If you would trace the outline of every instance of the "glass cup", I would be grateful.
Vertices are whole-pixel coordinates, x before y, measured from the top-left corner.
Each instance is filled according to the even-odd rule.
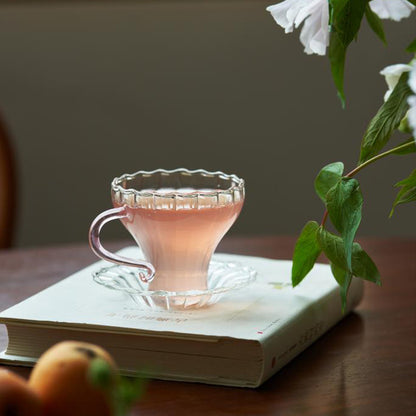
[[[91,249],[102,259],[119,264],[140,268],[139,279],[149,283],[148,289],[178,292],[207,289],[208,268],[212,255],[222,238],[236,220],[243,206],[245,192],[243,180],[234,175],[230,175],[220,172],[210,172],[203,170],[190,171],[186,169],[166,170],[159,169],[151,172],[141,171],[134,174],[126,174],[114,179],[111,185],[111,195],[114,208],[106,211],[97,216],[90,227],[89,238]],[[115,219],[120,219],[141,249],[145,257],[144,261],[124,257],[107,251],[100,243],[100,231],[104,224]]]

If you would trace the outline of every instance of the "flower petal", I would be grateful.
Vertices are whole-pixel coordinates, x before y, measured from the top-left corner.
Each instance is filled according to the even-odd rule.
[[[416,142],[416,95],[413,96],[410,96],[408,99],[409,109],[407,114],[408,122],[413,131],[413,134]]]
[[[326,49],[329,43],[329,9],[328,0],[285,0],[280,3],[267,7],[266,10],[270,12],[277,23],[284,28],[286,33],[292,32],[294,28],[299,27],[304,22],[300,37],[301,42],[305,47],[305,52],[309,54],[314,53],[321,55],[325,55]]]
[[[306,2],[305,1],[303,7],[301,8],[296,16],[294,23],[296,28],[307,18],[310,16],[320,12],[322,8],[328,5],[328,1],[326,0],[310,0]]]
[[[268,7],[265,9],[270,12],[277,24],[284,28],[286,33],[289,33],[293,31],[295,19],[300,9],[300,8],[304,6],[304,0],[286,0],[282,2]]]
[[[414,60],[411,67],[411,71],[409,75],[409,78],[408,83],[413,92],[416,94],[416,60]]]
[[[416,7],[407,0],[372,0],[369,4],[372,11],[378,15],[382,19],[391,19],[395,21],[399,21],[403,18],[409,17],[411,13]]]
[[[390,90],[393,90],[394,88],[397,84],[399,80],[402,73],[410,71],[413,68],[409,65],[405,64],[394,64],[396,65],[391,65],[386,67],[382,70],[380,72],[381,75],[385,76],[385,79],[388,86]]]
[[[328,24],[329,16],[329,9],[328,4],[326,1],[322,8],[322,6],[306,19],[300,35],[300,41],[305,47],[304,51],[308,54],[314,53],[320,55],[325,55],[327,46],[329,45],[329,28]]]
[[[414,137],[416,143],[416,95],[413,95],[408,98],[409,110],[407,115],[409,124],[412,128]],[[409,77],[408,83],[413,92],[416,94],[416,60],[413,60]]]

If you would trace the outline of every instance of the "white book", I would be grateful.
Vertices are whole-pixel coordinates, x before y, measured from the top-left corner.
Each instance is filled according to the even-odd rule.
[[[342,314],[339,290],[328,265],[317,264],[303,282],[295,288],[290,287],[292,261],[273,260],[264,258],[214,253],[215,260],[238,262],[253,268],[258,273],[256,282],[245,288],[230,293],[208,308],[192,310],[153,310],[135,303],[126,294],[100,286],[92,278],[92,272],[109,263],[99,261],[16,305],[0,313],[0,323],[6,324],[9,340],[8,348],[0,356],[0,362],[19,365],[33,365],[42,352],[55,343],[66,339],[79,340],[99,344],[113,355],[123,374],[140,374],[153,378],[245,387],[257,387],[270,377],[339,321],[360,302],[363,292],[363,283],[355,278],[349,292],[346,314]],[[121,250],[122,255],[137,256],[137,247]]]

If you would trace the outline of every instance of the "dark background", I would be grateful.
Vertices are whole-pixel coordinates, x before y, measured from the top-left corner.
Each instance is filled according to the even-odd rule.
[[[308,219],[321,220],[323,208],[313,189],[314,178],[323,165],[341,159],[350,171],[357,162],[361,138],[370,119],[382,103],[386,87],[384,80],[378,73],[385,65],[408,62],[411,57],[403,51],[416,33],[415,14],[399,23],[386,22],[385,27],[389,45],[384,47],[364,22],[358,43],[352,45],[348,54],[346,80],[347,109],[342,109],[332,82],[327,58],[305,55],[299,40],[299,31],[287,36],[264,9],[272,2],[248,0],[153,1],[83,2],[0,2],[0,109],[13,137],[18,159],[20,187],[17,246],[28,246],[87,240],[88,227],[95,215],[110,207],[110,183],[114,176],[143,169],[188,167],[236,173],[247,181],[247,198],[243,212],[231,232],[243,234],[297,234]],[[415,236],[414,205],[401,206],[390,221],[388,215],[396,193],[392,185],[409,174],[414,167],[414,155],[386,159],[362,172],[360,178],[365,199],[361,235]],[[108,239],[127,236],[120,224],[110,224],[104,235]]]

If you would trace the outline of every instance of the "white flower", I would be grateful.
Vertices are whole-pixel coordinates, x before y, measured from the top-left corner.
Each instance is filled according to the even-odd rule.
[[[409,17],[411,13],[416,7],[407,0],[372,0],[369,4],[372,11],[378,15],[382,19],[391,19],[395,21],[399,21],[403,18]]]
[[[412,91],[416,94],[416,59],[411,62],[410,69],[411,67],[410,71],[408,83]]]
[[[415,94],[408,98],[409,109],[407,114],[408,124],[412,128],[414,137],[416,142],[416,61],[413,61],[411,68],[411,73],[410,71],[408,83],[411,89]]]
[[[416,141],[416,94],[408,98],[408,103],[410,107],[407,114],[408,123],[410,127],[411,127],[413,131],[413,135],[415,138],[415,143]]]
[[[388,90],[384,96],[384,101],[387,101],[398,82],[402,73],[410,71],[413,68],[409,65],[403,64],[398,64],[394,65],[391,65],[384,68],[380,73],[381,75],[385,76],[386,82],[388,86]]]
[[[329,45],[329,9],[328,0],[285,0],[280,3],[267,7],[266,10],[270,12],[277,23],[284,28],[286,33],[292,32],[294,28],[298,28],[303,21],[304,23],[300,36],[300,41],[305,47],[304,51],[308,54],[314,53],[320,55],[325,55],[327,46]]]

